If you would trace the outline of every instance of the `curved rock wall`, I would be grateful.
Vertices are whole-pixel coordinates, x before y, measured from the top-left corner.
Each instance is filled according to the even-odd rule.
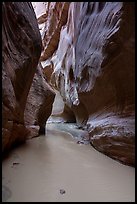
[[[50,53],[50,62],[54,70],[51,80],[54,85],[60,92],[67,107],[68,106],[75,115],[77,123],[79,127],[87,127],[88,131],[89,131],[91,143],[95,148],[111,157],[129,165],[134,165],[134,142],[135,130],[134,107],[135,101],[134,97],[135,87],[134,71],[135,67],[134,63],[135,59],[135,50],[134,46],[135,38],[135,21],[134,16],[135,12],[134,3],[129,2],[71,2],[69,8],[67,22],[61,29],[59,42],[57,50],[53,53]],[[47,45],[43,44],[45,48],[45,50]],[[54,27],[52,27],[52,34],[53,32]]]
[[[38,121],[35,125],[39,125],[42,128],[47,118],[50,114],[52,104],[54,98],[54,94],[46,83],[41,73],[40,68],[37,69],[38,62],[40,57],[42,44],[41,42],[41,38],[36,18],[31,2],[3,2],[2,7],[2,67],[2,133],[2,151],[8,150],[12,145],[17,144],[24,141],[30,134],[31,129],[30,124],[34,125],[34,121],[38,118]],[[34,105],[38,110],[36,115],[29,106]],[[36,82],[38,85],[36,90]],[[30,88],[32,83],[32,87],[30,91]],[[50,106],[45,108],[46,105]],[[24,110],[25,112],[25,119],[24,116]],[[43,115],[41,116],[41,110]],[[34,78],[35,71],[36,74]],[[39,93],[41,95],[39,98]],[[40,79],[41,81],[38,83]]]
[[[33,4],[37,17],[41,34],[42,38],[43,48],[41,56],[41,61],[47,60],[50,56],[51,57],[54,52],[57,48],[59,41],[60,32],[63,25],[66,23],[69,5],[69,3],[67,2],[45,2],[47,3],[42,2],[35,4],[33,1]],[[45,11],[44,13],[44,9],[45,7]]]
[[[33,79],[32,85],[29,92],[26,105],[24,118],[26,127],[30,130],[30,133],[28,137],[31,138],[39,135],[40,134],[45,134],[45,130],[46,122],[52,111],[52,105],[54,101],[55,94],[51,87],[49,86],[44,77],[42,69],[40,62],[37,67],[36,72]]]

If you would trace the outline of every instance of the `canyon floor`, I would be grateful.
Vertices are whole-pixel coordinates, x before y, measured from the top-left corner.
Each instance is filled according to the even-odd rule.
[[[4,159],[2,165],[2,201],[5,202],[115,202],[135,202],[135,168],[128,166],[126,166],[108,157],[97,151],[86,141],[84,145],[79,141],[82,136],[86,134],[86,132],[79,129],[78,130],[75,124],[68,123],[58,123],[61,121],[52,121],[50,117],[46,127],[46,135],[27,140],[25,144],[18,147],[11,151],[7,158]],[[52,114],[59,112],[63,105],[59,100],[55,102]]]

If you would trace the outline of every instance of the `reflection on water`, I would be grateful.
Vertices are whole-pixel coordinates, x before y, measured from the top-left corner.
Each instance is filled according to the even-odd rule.
[[[115,201],[126,202],[135,202],[135,168],[123,165],[112,159],[100,153],[93,148],[89,144],[85,145],[77,142],[78,138],[87,133],[76,128],[74,124],[47,124],[47,131],[45,137],[39,137],[29,140],[23,145],[13,150],[8,158],[3,161],[2,168],[2,175],[3,177],[2,184],[8,188],[12,193],[10,196],[2,195],[6,202],[49,202],[85,202],[111,202]],[[76,140],[71,137],[71,133],[76,139]],[[14,165],[13,169],[13,163],[18,163],[18,165]],[[59,193],[64,192],[66,193]]]
[[[77,123],[54,123],[50,126],[48,126],[47,133],[48,135],[48,132],[53,130],[54,129],[56,130],[54,131],[61,130],[59,131],[69,134],[71,134],[69,135],[77,140],[77,143],[82,144],[88,144],[90,143],[89,136],[88,132],[85,130],[79,129],[76,124]]]

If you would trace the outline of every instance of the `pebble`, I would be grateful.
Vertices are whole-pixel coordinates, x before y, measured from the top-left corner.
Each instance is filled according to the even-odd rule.
[[[77,144],[84,144],[84,142],[82,141],[77,141]]]
[[[60,189],[60,194],[65,194],[65,190],[64,189]]]
[[[18,162],[13,162],[13,165],[17,165],[21,163]]]

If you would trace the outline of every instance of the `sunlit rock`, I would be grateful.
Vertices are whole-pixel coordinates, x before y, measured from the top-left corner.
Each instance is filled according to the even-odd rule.
[[[55,46],[48,47],[48,42],[51,42],[52,37],[48,33],[55,33],[56,29],[56,26],[52,26],[50,30],[50,25],[54,25],[49,21],[45,22],[50,22],[46,28],[45,33],[47,33],[46,38],[43,41],[44,49],[40,60],[44,60],[48,59],[52,65],[54,70],[51,79],[52,84],[59,90],[65,104],[74,114],[79,127],[84,127],[87,125],[91,138],[91,142],[96,149],[126,164],[134,165],[134,138],[135,134],[134,103],[135,105],[134,97],[135,93],[134,84],[134,71],[135,67],[134,63],[135,57],[134,38],[135,28],[134,11],[135,13],[134,3],[114,2],[71,2],[69,8],[67,21],[61,29],[59,42],[56,52],[55,50]],[[94,128],[101,129],[102,133],[98,132],[94,135]],[[50,13],[47,17],[51,19],[55,18],[55,15]],[[54,46],[58,42],[58,35],[56,35],[56,41],[54,37]],[[113,117],[117,118],[113,121]],[[106,121],[107,116],[109,119]],[[97,123],[96,120],[101,122]]]

